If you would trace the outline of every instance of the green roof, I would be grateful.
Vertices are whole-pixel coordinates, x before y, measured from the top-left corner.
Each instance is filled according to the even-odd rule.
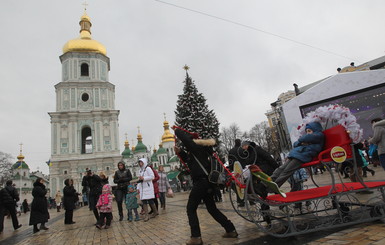
[[[147,147],[141,142],[143,141],[138,141],[138,143],[135,148],[135,153],[142,152],[147,152]]]
[[[168,179],[172,179],[177,178],[178,174],[179,176],[180,171],[172,171],[168,173],[167,176]]]
[[[123,158],[129,158],[133,157],[132,151],[128,148],[130,147],[125,147],[125,149],[122,153],[121,156],[122,154]]]
[[[168,161],[168,163],[179,162],[179,159],[177,155],[175,155],[171,157]]]
[[[24,169],[29,169],[29,166],[23,161],[21,162],[20,161],[16,162],[15,164],[13,164],[12,168],[15,169],[21,168]]]
[[[157,162],[158,160],[157,156],[157,152],[155,152],[151,157],[151,162]]]
[[[167,154],[167,152],[165,148],[161,147],[160,147],[157,152],[158,156],[160,154]]]

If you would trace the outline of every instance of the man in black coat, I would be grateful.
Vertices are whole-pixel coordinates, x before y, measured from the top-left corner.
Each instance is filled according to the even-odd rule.
[[[115,192],[115,196],[117,203],[119,215],[119,221],[123,221],[123,209],[122,204],[126,194],[127,194],[127,188],[130,183],[132,179],[132,175],[129,169],[126,169],[125,164],[122,160],[118,164],[118,169],[115,173],[114,177],[114,181],[117,185],[116,191]]]
[[[19,194],[12,184],[12,180],[8,180],[5,187],[4,188],[0,190],[0,233],[3,231],[4,215],[5,210],[9,210],[8,211],[11,216],[14,229],[16,230],[22,226],[18,221],[16,213],[16,204],[19,200]]]
[[[268,175],[272,175],[275,169],[276,169],[280,166],[271,155],[261,147],[257,145],[249,139],[247,139],[242,142],[241,146],[244,150],[241,158],[240,159],[240,163],[244,169],[247,165],[257,165],[262,171]],[[253,182],[253,186],[256,193],[263,198],[267,197],[268,193],[264,185],[259,181],[261,180],[256,180],[256,182]],[[263,218],[269,225],[271,223],[271,219],[269,215],[262,214]],[[268,205],[262,203],[261,208],[262,212],[271,209]],[[239,205],[245,205],[242,201]]]
[[[210,172],[211,165],[209,159],[213,151],[212,146],[215,145],[215,140],[208,141],[202,140],[193,140],[191,135],[178,128],[173,127],[175,134],[179,140],[181,140],[187,151],[182,150],[175,146],[175,151],[188,165],[193,182],[193,187],[190,193],[187,205],[187,212],[191,233],[191,239],[186,244],[190,245],[195,244],[202,244],[201,233],[197,213],[197,209],[202,199],[209,213],[225,230],[224,238],[236,238],[238,235],[233,224],[216,206],[214,199],[214,186],[208,180],[208,176],[205,172]]]
[[[83,177],[82,184],[83,187],[87,186],[90,189],[89,194],[89,206],[90,210],[92,210],[97,221],[99,220],[99,213],[96,207],[97,202],[102,192],[102,180],[98,175],[94,174],[91,170],[87,170],[86,174],[87,175]]]
[[[248,139],[247,139],[242,142],[241,146],[244,151],[243,152],[240,158],[240,162],[243,168],[244,168],[248,165],[252,165],[254,164],[259,166],[262,171],[268,175],[272,175],[275,169],[279,167],[279,165],[271,155],[265,150],[261,147],[255,144],[255,143]]]

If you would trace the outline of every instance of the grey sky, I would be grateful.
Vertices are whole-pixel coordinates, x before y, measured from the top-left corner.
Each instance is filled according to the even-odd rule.
[[[120,141],[122,150],[126,132],[131,145],[134,138],[136,144],[137,126],[141,127],[144,143],[148,146],[158,145],[163,132],[163,113],[167,113],[167,120],[173,125],[177,95],[182,93],[185,71],[181,68],[186,64],[190,66],[189,74],[195,80],[198,90],[206,97],[209,108],[214,110],[222,126],[228,126],[235,121],[243,131],[266,119],[264,114],[279,94],[291,89],[294,82],[302,86],[336,73],[337,67],[344,67],[353,62],[359,64],[384,55],[385,35],[383,30],[385,1],[331,0],[318,1],[296,0],[287,1],[217,0],[163,0],[182,7],[177,7],[154,0],[106,1],[94,0],[88,2],[87,12],[92,22],[92,38],[104,44],[107,50],[107,56],[111,59],[110,82],[116,85],[116,109],[120,110]],[[31,169],[39,169],[48,174],[48,167],[44,164],[50,157],[50,119],[47,113],[55,111],[56,98],[54,85],[61,81],[61,64],[59,59],[64,43],[79,36],[79,20],[83,13],[82,1],[76,0],[59,1],[45,0],[34,1],[22,0],[2,0],[0,4],[0,53],[0,150],[18,156],[20,142],[24,143],[23,152]],[[285,38],[270,35],[257,30],[262,30]],[[336,53],[351,58],[344,58],[330,53]],[[286,39],[291,39],[308,45],[303,45]],[[317,47],[328,52],[309,47]]]

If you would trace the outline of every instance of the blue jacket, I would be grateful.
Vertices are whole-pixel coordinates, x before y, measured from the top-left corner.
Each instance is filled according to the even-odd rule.
[[[313,130],[313,134],[306,134],[302,136],[294,143],[294,147],[290,152],[288,156],[290,158],[295,158],[305,163],[310,161],[322,151],[324,143],[324,135],[322,132],[322,127],[320,123],[316,122],[313,122],[306,125],[306,128],[309,128]]]

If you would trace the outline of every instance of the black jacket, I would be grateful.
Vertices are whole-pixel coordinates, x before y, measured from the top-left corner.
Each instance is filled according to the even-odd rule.
[[[124,167],[122,170],[118,169],[115,173],[114,178],[114,183],[118,184],[117,185],[117,189],[122,190],[126,190],[127,188],[127,187],[132,179],[132,175],[129,169],[126,169],[125,166]]]
[[[0,204],[3,206],[11,206],[16,204],[16,203],[6,188],[7,187],[5,187],[0,190]]]
[[[33,200],[31,206],[30,220],[29,223],[31,225],[48,222],[49,216],[48,208],[47,199],[45,195],[47,194],[47,191],[44,185],[39,182],[34,182],[34,187],[32,191]]]
[[[89,194],[92,196],[97,196],[101,194],[102,192],[102,179],[97,175],[93,174],[91,177],[91,175],[87,175],[83,177],[82,184],[82,186],[87,186],[91,189],[90,190]]]
[[[204,146],[196,144],[193,140],[191,136],[182,130],[177,128],[175,131],[175,134],[179,140],[181,140],[187,151],[181,151],[179,154],[183,161],[186,162],[190,170],[191,176],[194,181],[201,178],[207,178],[207,174],[203,170],[195,158],[196,157],[206,170],[210,174],[210,158],[213,152],[212,147]]]
[[[271,176],[275,169],[279,167],[279,165],[273,158],[270,154],[261,147],[257,145],[253,142],[252,141],[247,150],[248,151],[244,151],[240,158],[240,162],[243,168],[247,165],[250,165],[255,164],[259,166],[263,172]]]
[[[241,162],[241,155],[240,155],[243,151],[243,149],[239,146],[234,146],[229,152],[228,154],[229,168],[232,172],[233,171],[234,163],[237,161]]]
[[[69,184],[69,179],[66,179],[65,182],[65,186],[63,189],[63,205],[65,210],[73,210],[77,207],[75,207],[75,203],[78,199],[77,193],[73,186]]]

